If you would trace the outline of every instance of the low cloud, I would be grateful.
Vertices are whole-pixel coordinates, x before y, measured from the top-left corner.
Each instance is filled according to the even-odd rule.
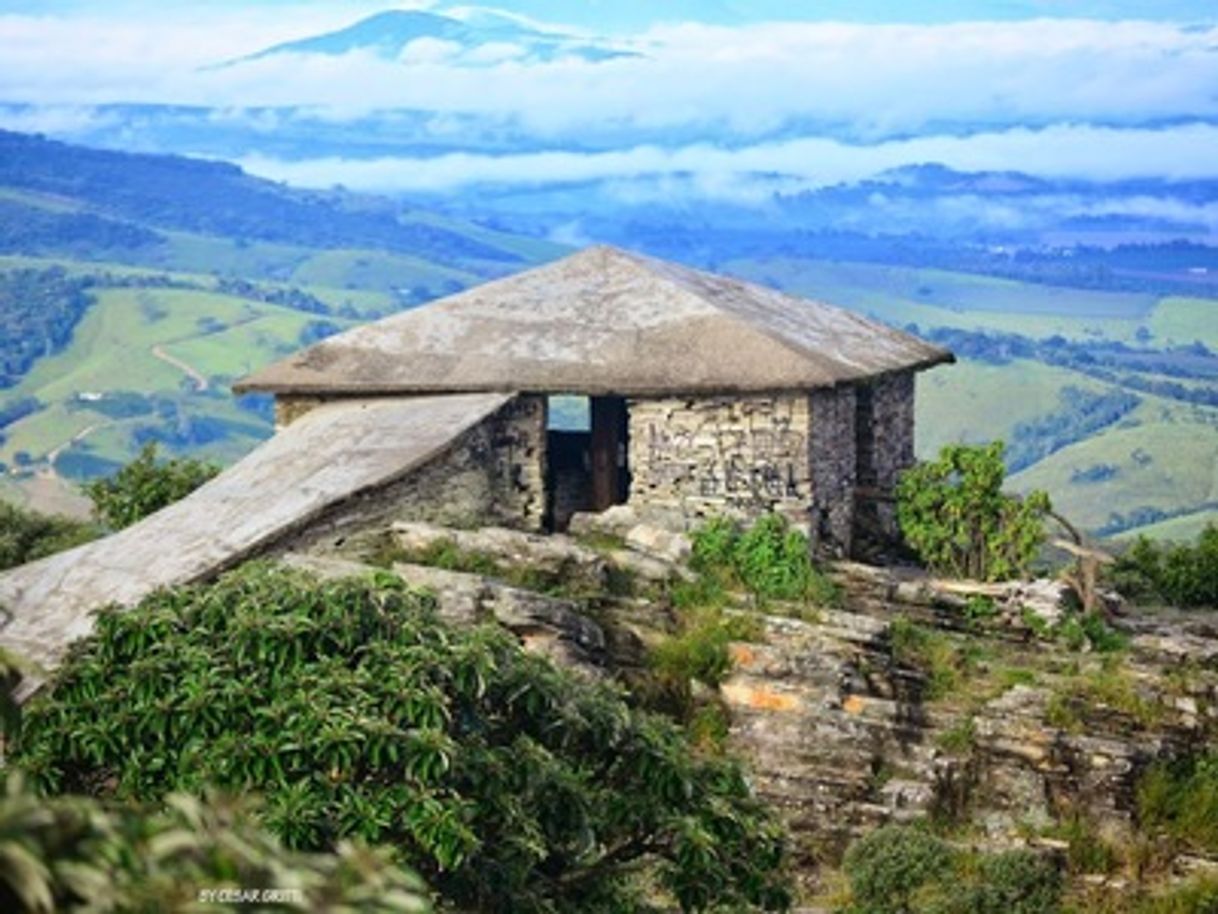
[[[1218,117],[1218,28],[1182,28],[1168,23],[1050,20],[922,26],[815,23],[760,24],[733,28],[686,24],[652,29],[630,40],[639,56],[594,63],[572,59],[544,62],[523,58],[510,46],[484,48],[474,68],[447,47],[415,43],[402,61],[384,60],[367,51],[341,56],[279,54],[218,69],[211,65],[351,21],[354,9],[330,10],[313,3],[294,12],[241,7],[161,23],[0,15],[0,100],[41,105],[90,106],[113,102],[201,105],[220,108],[309,106],[342,113],[400,109],[514,119],[538,137],[566,143],[587,134],[625,136],[635,131],[701,130],[705,136],[735,136],[742,144],[773,136],[801,123],[819,123],[860,140],[892,139],[915,133],[992,131],[1005,126],[1063,123],[1133,125]]]
[[[675,149],[643,145],[620,151],[585,153],[561,151],[489,156],[459,153],[432,157],[330,158],[291,162],[253,154],[239,163],[254,174],[303,186],[344,185],[351,188],[381,191],[439,192],[482,184],[506,185],[675,178],[694,183],[701,196],[762,199],[776,189],[788,191],[855,182],[901,166],[934,162],[962,171],[1018,171],[1047,178],[1083,178],[1108,181],[1153,177],[1180,179],[1218,178],[1218,125],[1193,124],[1161,129],[1123,129],[1083,126],[1055,126],[1037,130],[1017,129],[966,136],[933,136],[863,145],[822,138],[809,138],[730,149],[700,143]]]

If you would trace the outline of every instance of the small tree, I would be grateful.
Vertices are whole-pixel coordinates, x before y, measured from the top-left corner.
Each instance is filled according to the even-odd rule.
[[[218,474],[220,467],[190,458],[178,458],[158,462],[156,442],[147,442],[136,458],[122,468],[112,477],[93,481],[84,486],[84,491],[92,501],[98,519],[112,529],[122,529],[182,498]]]
[[[1045,537],[1044,521],[1051,508],[1048,494],[1037,490],[1023,497],[1002,493],[1005,474],[1003,442],[994,442],[985,446],[947,445],[935,461],[920,463],[903,474],[897,489],[897,516],[906,540],[932,570],[942,574],[988,581],[1009,579],[1026,575]]]
[[[75,546],[96,538],[100,532],[94,525],[62,517],[44,515],[0,501],[0,569],[5,569],[29,562]]]
[[[646,910],[646,898],[661,898],[686,911],[780,909],[788,905],[782,828],[753,794],[739,765],[727,758],[699,756],[673,721],[631,709],[618,692],[558,669],[497,628],[453,629],[436,619],[429,602],[390,575],[325,583],[279,569],[251,565],[211,586],[161,591],[132,611],[100,613],[95,636],[77,646],[47,691],[29,704],[11,760],[45,788],[157,801],[168,793],[212,785],[265,796],[264,822],[292,848],[324,851],[351,837],[390,846],[458,910],[544,914]]]

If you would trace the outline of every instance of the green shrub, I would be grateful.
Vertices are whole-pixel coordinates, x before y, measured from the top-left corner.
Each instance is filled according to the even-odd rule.
[[[1140,778],[1137,793],[1137,805],[1140,825],[1146,831],[1167,836],[1184,847],[1196,852],[1212,854],[1218,852],[1218,753],[1190,756],[1154,764]]]
[[[683,615],[678,633],[654,646],[650,655],[653,667],[663,678],[676,682],[697,681],[712,687],[718,686],[731,671],[732,663],[729,646],[732,641],[756,640],[761,634],[758,619],[740,614],[730,614],[718,609],[698,608],[686,611]]]
[[[812,560],[810,544],[805,534],[792,528],[786,518],[777,514],[766,514],[745,529],[733,521],[722,518],[713,519],[693,533],[691,563],[692,570],[726,587],[737,587],[748,591],[760,600],[805,601],[818,604],[834,604],[838,598],[837,589],[815,566]]]
[[[45,788],[156,801],[171,792],[214,786],[265,796],[264,822],[291,848],[326,849],[349,837],[391,846],[456,909],[485,913],[638,910],[642,883],[684,910],[786,908],[783,829],[757,800],[735,761],[696,754],[674,722],[630,709],[617,691],[559,670],[496,627],[455,630],[437,621],[427,599],[410,591],[394,576],[319,582],[301,573],[255,565],[224,577],[216,584],[158,592],[132,611],[99,613],[94,636],[74,647],[48,690],[31,702],[10,759]]]
[[[108,807],[91,798],[70,797],[43,798],[26,789],[21,777],[9,776],[0,803],[0,911],[34,914],[115,914],[212,909],[234,911],[243,905],[205,902],[203,892],[274,890],[294,894],[284,905],[250,905],[251,910],[285,909],[334,914],[356,910],[370,914],[401,914],[431,910],[422,881],[393,862],[387,852],[371,850],[357,843],[341,842],[332,854],[293,853],[258,825],[245,805],[211,794],[201,801],[185,795],[170,795],[161,808]]]
[[[189,458],[182,458],[158,461],[156,442],[148,442],[137,457],[118,471],[113,477],[93,481],[84,486],[84,491],[93,502],[95,514],[102,523],[115,530],[124,528],[184,497],[219,473],[219,467]]]
[[[1066,863],[1070,873],[1079,875],[1112,874],[1122,865],[1122,858],[1118,847],[1103,837],[1096,823],[1080,816],[1073,816],[1062,821],[1045,831],[1045,835],[1067,842]]]
[[[1211,524],[1200,534],[1196,543],[1161,546],[1142,536],[1113,564],[1106,576],[1107,583],[1128,598],[1141,603],[1163,602],[1180,607],[1218,607],[1218,528]]]
[[[941,450],[938,460],[919,464],[903,474],[897,488],[897,518],[906,541],[935,573],[987,581],[1004,580],[1027,575],[1045,537],[1044,520],[1051,507],[1047,494],[1037,491],[1021,498],[1001,492],[1006,470],[1003,463],[1004,444],[996,442],[986,446],[948,445]]]
[[[1056,684],[1047,704],[1046,719],[1050,725],[1074,732],[1081,732],[1089,715],[1098,710],[1107,709],[1125,715],[1140,727],[1149,728],[1160,724],[1167,710],[1163,703],[1140,689],[1138,681],[1118,662],[1119,658],[1109,656],[1104,658],[1099,668],[1064,679]]]
[[[844,857],[843,868],[849,880],[855,913],[860,914],[905,914],[916,910],[914,900],[919,891],[947,876],[954,867],[954,854],[946,843],[919,827],[891,825],[877,829],[852,844]]]
[[[735,550],[742,532],[739,523],[724,517],[716,517],[709,520],[693,533],[690,564],[694,571],[714,576],[729,573],[735,568]]]
[[[84,543],[96,538],[101,533],[95,526],[66,518],[43,515],[0,501],[0,570],[30,562]]]
[[[932,834],[916,826],[889,825],[876,830],[855,842],[848,850],[842,865],[849,880],[853,903],[849,914],[1057,914],[1061,909],[1063,882],[1061,872],[1051,859],[1024,850],[994,854],[958,852]]]
[[[1132,914],[1218,914],[1218,876],[1200,876],[1188,882],[1170,887],[1165,891],[1151,895],[1140,901],[1133,910]]]
[[[945,914],[1057,914],[1061,909],[1063,882],[1060,871],[1050,858],[1028,851],[1010,851],[991,855],[981,855],[969,877],[945,887],[945,901],[940,909]]]

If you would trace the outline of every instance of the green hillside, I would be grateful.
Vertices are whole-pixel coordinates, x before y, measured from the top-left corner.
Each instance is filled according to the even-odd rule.
[[[987,276],[869,263],[817,261],[783,257],[729,261],[722,266],[724,270],[795,293],[838,304],[876,317],[897,326],[944,327],[1017,333],[1036,337],[1061,336],[1083,340],[1100,338],[1133,342],[1141,327],[1152,325],[1161,302],[1151,294],[1095,291],[1028,283]],[[1172,330],[1178,332],[1182,323],[1173,318]],[[1196,319],[1195,312],[1188,312],[1188,319]],[[1187,300],[1167,299],[1168,303]]]
[[[238,403],[228,389],[234,379],[334,332],[536,264],[564,253],[559,246],[345,191],[300,191],[247,175],[231,165],[170,156],[137,155],[77,147],[0,130],[0,385],[0,496],[52,511],[83,510],[75,481],[109,472],[153,439],[165,450],[229,462],[270,434],[269,403],[254,397]]]
[[[788,257],[731,262],[730,271],[806,296],[850,307],[898,326],[915,325],[924,335],[950,328],[992,337],[1001,333],[1027,345],[1038,356],[969,358],[922,374],[918,380],[917,453],[929,458],[945,443],[1002,439],[1027,453],[1030,445],[1051,451],[1012,477],[1014,489],[1045,488],[1064,514],[1091,531],[1125,538],[1139,533],[1173,539],[1201,529],[1218,500],[1218,359],[1176,351],[1199,342],[1218,349],[1218,301],[1063,288],[978,276],[866,263],[817,262]],[[1049,352],[1031,343],[1056,335],[1072,343]],[[1095,415],[1080,415],[1080,405],[1098,404]],[[1129,352],[1111,349],[1120,342]]]
[[[96,302],[76,327],[69,347],[40,361],[0,402],[36,400],[40,408],[5,427],[0,459],[8,468],[9,491],[25,501],[42,505],[61,498],[59,490],[74,480],[103,473],[130,459],[145,440],[157,439],[167,451],[195,454],[224,462],[238,458],[271,431],[266,414],[241,407],[227,389],[233,378],[299,347],[302,334],[318,316],[267,303],[196,289],[96,288]],[[327,317],[336,328],[352,325],[347,318]]]
[[[559,245],[344,191],[301,191],[251,177],[224,163],[90,150],[0,131],[0,289],[8,308],[0,317],[0,463],[0,494],[42,507],[80,508],[73,481],[107,472],[151,439],[173,452],[233,461],[271,431],[266,401],[235,402],[228,390],[232,380],[326,335],[551,259],[565,252]],[[948,441],[1007,440],[1016,487],[1046,487],[1060,508],[1084,527],[1113,535],[1180,536],[1218,503],[1218,300],[1058,287],[941,270],[782,256],[717,262],[716,269],[847,307],[919,333],[957,350],[961,363],[926,373],[919,380],[917,452],[927,457]]]

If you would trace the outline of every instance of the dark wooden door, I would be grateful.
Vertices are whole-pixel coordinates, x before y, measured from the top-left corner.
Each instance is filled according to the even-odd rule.
[[[595,397],[590,400],[591,432],[590,454],[592,497],[592,510],[598,512],[626,501],[628,494],[628,470],[626,464],[628,422],[625,399],[617,397]]]

